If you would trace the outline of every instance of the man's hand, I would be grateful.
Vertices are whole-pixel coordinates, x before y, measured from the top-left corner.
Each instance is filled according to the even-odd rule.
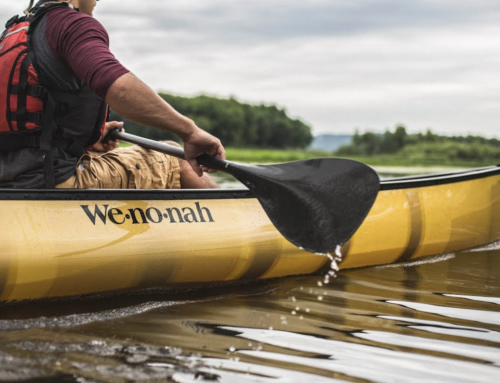
[[[91,149],[94,151],[99,152],[108,152],[115,149],[119,146],[119,140],[110,140],[104,144],[100,141],[93,145]],[[123,126],[123,122],[113,121],[111,121],[106,123],[104,131],[102,137],[105,137],[109,131],[110,130],[116,128],[122,128]]]
[[[198,128],[190,135],[184,139],[184,150],[186,159],[196,173],[201,177],[204,171],[210,173],[217,171],[200,165],[195,158],[203,154],[207,154],[211,156],[225,160],[226,157],[224,148],[219,139],[213,136],[204,130]]]

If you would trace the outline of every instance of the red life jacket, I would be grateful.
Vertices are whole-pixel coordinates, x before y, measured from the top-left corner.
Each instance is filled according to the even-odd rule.
[[[65,2],[38,8],[35,13],[24,17],[15,16],[7,22],[5,31],[0,36],[0,151],[15,150],[28,147],[36,147],[46,152],[45,163],[45,176],[47,185],[53,183],[53,147],[61,147],[77,157],[81,156],[87,147],[99,141],[103,132],[108,112],[108,106],[86,86],[75,92],[67,92],[57,89],[48,89],[41,85],[34,64],[34,58],[30,43],[30,39],[35,26],[46,13],[56,8],[68,6]]]
[[[0,113],[0,134],[16,136],[20,133],[32,134],[42,129],[44,107],[43,102],[47,95],[47,90],[39,85],[38,76],[33,67],[33,59],[28,50],[28,31],[31,23],[24,18],[14,18],[7,23],[6,29],[0,40],[0,106],[6,113]],[[22,147],[23,138],[11,140],[7,146],[2,137],[0,144],[8,149],[16,149],[17,146]]]

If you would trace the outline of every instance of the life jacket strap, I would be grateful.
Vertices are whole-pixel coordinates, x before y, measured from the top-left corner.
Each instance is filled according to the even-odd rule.
[[[45,97],[47,93],[47,89],[45,87],[38,85],[27,85],[25,91],[28,96],[30,96],[38,98],[43,98]],[[10,89],[10,93],[13,94],[18,95],[20,91],[20,89],[19,85],[11,85]]]
[[[43,114],[42,112],[39,112],[35,113],[26,113],[25,116],[25,121],[28,123],[33,123],[39,125],[43,124]],[[18,116],[16,112],[8,111],[7,114],[7,118],[11,121],[16,121],[18,120]]]
[[[30,52],[28,52],[22,62],[21,67],[18,87],[17,92],[17,107],[16,111],[17,119],[17,127],[19,131],[26,131],[26,127],[27,99],[27,92],[28,80],[29,68],[33,62],[33,54]]]
[[[54,169],[53,165],[54,159],[54,150],[52,146],[52,135],[55,127],[54,120],[54,115],[56,104],[49,92],[44,99],[44,109],[45,113],[41,131],[42,131],[40,138],[40,148],[44,153],[45,157],[44,162],[44,176],[46,187],[49,189],[55,189],[55,184]]]

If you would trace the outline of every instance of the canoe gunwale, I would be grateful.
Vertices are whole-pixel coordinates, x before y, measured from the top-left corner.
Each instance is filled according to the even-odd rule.
[[[478,168],[465,170],[461,170],[454,172],[440,173],[421,175],[400,177],[382,180],[380,190],[393,190],[415,188],[442,185],[478,179],[484,178],[500,174],[500,165]]]
[[[0,200],[6,201],[55,200],[142,200],[186,200],[195,199],[199,200],[208,199],[248,199],[255,198],[254,194],[246,188],[239,189],[208,189],[192,190],[188,189],[176,190],[97,189],[57,189],[53,190],[41,189],[0,189]],[[381,180],[380,191],[425,187],[448,184],[489,177],[500,173],[500,165],[451,172],[399,177]]]
[[[84,201],[101,200],[174,200],[233,199],[248,199],[255,198],[254,194],[247,189],[207,189],[193,190],[189,189],[175,190],[115,189],[57,189],[53,190],[31,189],[20,189],[16,190],[10,189],[0,189],[0,200],[7,200],[15,201],[24,200],[28,201],[37,200],[80,200]]]

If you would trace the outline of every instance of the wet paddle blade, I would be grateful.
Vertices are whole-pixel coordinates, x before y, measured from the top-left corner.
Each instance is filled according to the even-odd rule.
[[[379,191],[380,183],[377,173],[365,164],[347,159],[323,158],[272,165],[264,165],[258,166],[230,163],[226,170],[249,188],[256,196],[272,222],[285,238],[297,246],[314,253],[325,253],[334,252],[338,246],[348,241],[361,224],[371,208]]]

